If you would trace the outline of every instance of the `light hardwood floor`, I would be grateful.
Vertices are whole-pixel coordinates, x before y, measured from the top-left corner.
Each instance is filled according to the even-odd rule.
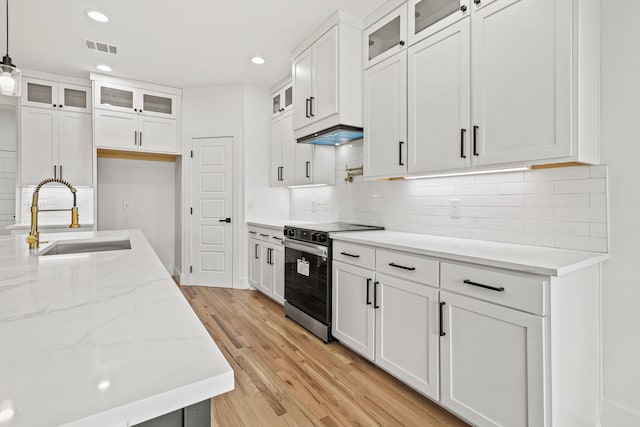
[[[212,400],[212,426],[338,426],[342,425],[365,426],[467,426],[463,422],[351,351],[338,343],[326,344],[284,316],[282,307],[257,291],[194,287],[180,287],[184,294],[232,367],[235,374],[235,390]]]

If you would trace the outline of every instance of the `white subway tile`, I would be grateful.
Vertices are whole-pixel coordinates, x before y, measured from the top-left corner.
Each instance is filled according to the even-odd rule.
[[[499,194],[550,194],[554,192],[554,181],[526,181],[522,183],[507,183],[499,184]]]
[[[554,181],[563,180],[586,179],[590,177],[590,171],[588,166],[581,166],[579,167],[572,167],[558,168],[542,169],[527,171],[525,173],[525,181]]]
[[[524,171],[520,171],[518,172],[500,173],[484,174],[476,175],[476,184],[494,183],[501,184],[499,183],[518,182],[524,182]]]
[[[537,194],[535,195],[525,195],[525,206],[538,207],[590,207],[590,199],[589,194]]]
[[[488,218],[498,218],[498,207],[470,207],[460,206],[460,215],[463,217]],[[450,208],[446,208],[444,215],[448,215]]]
[[[528,220],[525,223],[524,231],[528,233],[557,234],[581,236],[590,236],[589,223],[585,222],[548,221]]]
[[[437,178],[435,179],[437,186],[446,186],[467,185],[476,183],[474,175],[465,175],[461,176],[457,176]]]
[[[606,180],[599,178],[597,179],[571,180],[555,182],[555,193],[604,193],[606,190]]]
[[[500,233],[500,241],[505,243],[509,243],[538,246],[554,247],[555,243],[555,235],[525,233],[513,232],[504,231]]]
[[[455,193],[457,195],[492,195],[497,193],[498,188],[498,184],[475,184],[473,185],[462,185],[456,186]]]
[[[464,206],[485,206],[508,207],[520,207],[524,206],[524,195],[488,195],[486,196],[467,196],[461,197],[461,204]]]
[[[552,220],[554,213],[553,209],[547,208],[523,207],[501,207],[498,212],[500,218],[525,219],[543,219]]]
[[[555,246],[559,248],[588,251],[597,252],[607,252],[608,250],[607,239],[591,237],[563,236],[556,236]]]
[[[595,194],[590,194],[590,207],[595,208],[606,208],[607,206],[607,195],[604,193],[593,193]]]
[[[601,165],[597,166],[590,166],[590,178],[605,178],[606,176],[606,172],[607,170],[605,165]]]
[[[456,237],[463,238],[479,240],[493,241],[497,241],[499,238],[499,232],[492,230],[486,230],[470,229],[456,228]]]
[[[602,208],[554,208],[554,218],[558,221],[567,221],[590,222],[606,222],[607,216],[606,209]]]
[[[476,226],[478,229],[495,230],[501,231],[524,232],[524,220],[495,219],[497,218],[477,218],[476,221]]]
[[[608,233],[607,230],[607,224],[605,223],[591,223],[590,226],[590,236],[592,237],[603,238],[607,238]]]

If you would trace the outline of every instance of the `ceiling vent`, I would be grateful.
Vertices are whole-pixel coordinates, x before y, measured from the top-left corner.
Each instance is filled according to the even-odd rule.
[[[111,54],[115,55],[119,52],[117,46],[102,42],[85,39],[84,38],[83,43],[85,47],[91,50],[103,53]]]

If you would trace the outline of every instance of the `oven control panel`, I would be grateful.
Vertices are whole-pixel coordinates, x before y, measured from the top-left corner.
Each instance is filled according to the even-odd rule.
[[[323,245],[328,245],[328,233],[316,231],[293,227],[285,227],[284,236],[290,239],[296,240]]]

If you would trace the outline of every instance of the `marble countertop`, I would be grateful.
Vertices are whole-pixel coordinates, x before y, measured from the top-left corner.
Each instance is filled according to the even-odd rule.
[[[46,234],[41,234],[41,251],[57,240],[111,240],[130,239],[131,250],[48,256],[30,254],[23,235],[0,239],[0,422],[1,427],[36,426],[130,426],[231,390],[235,387],[232,369],[139,230]]]
[[[366,231],[364,232],[336,233],[331,237],[335,240],[374,246],[452,260],[472,263],[501,268],[550,276],[562,276],[583,268],[605,261],[610,257],[607,253],[586,252],[484,241],[391,231]]]
[[[250,220],[246,221],[247,225],[252,226],[272,228],[279,229],[284,229],[285,226],[290,225],[302,225],[311,224],[310,222],[289,220],[284,220],[266,219],[264,220]]]

